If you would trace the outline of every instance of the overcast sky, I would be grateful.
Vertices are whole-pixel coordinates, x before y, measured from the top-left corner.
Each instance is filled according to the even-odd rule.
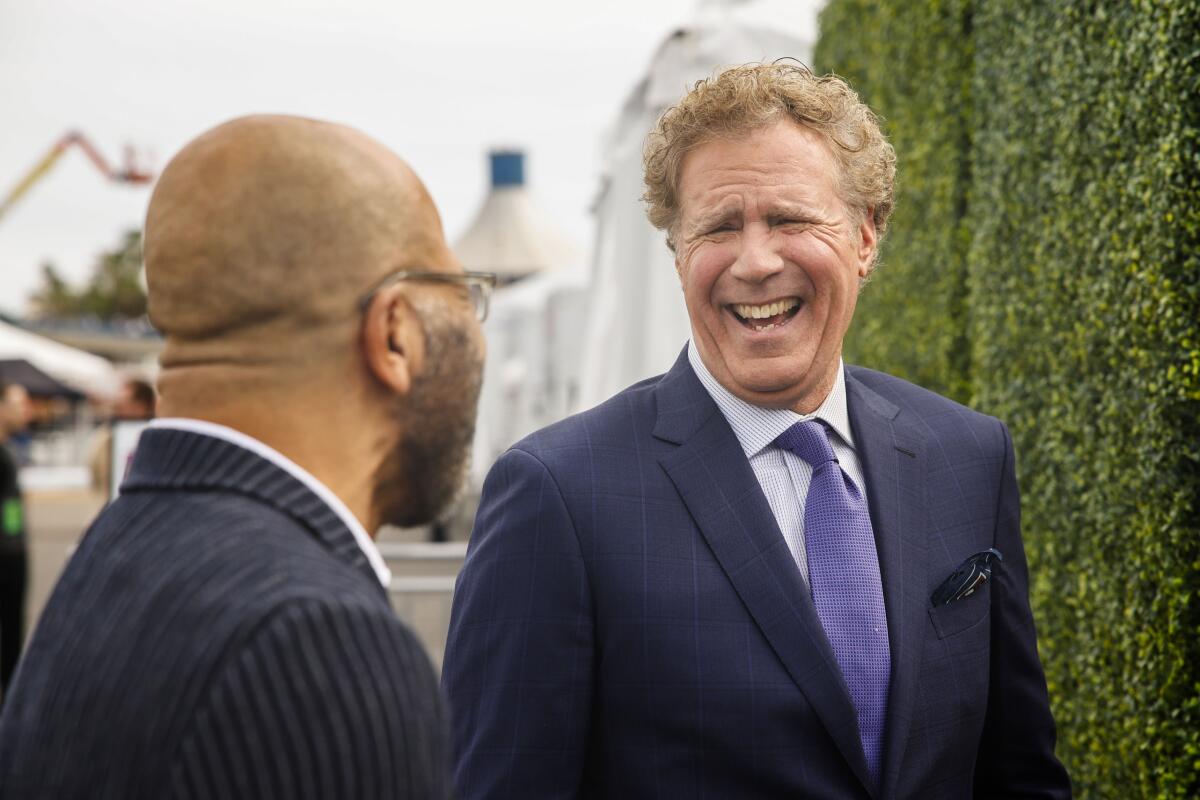
[[[485,153],[493,145],[520,146],[528,151],[527,178],[543,207],[584,247],[590,244],[591,220],[587,209],[598,185],[600,140],[663,37],[696,17],[699,0],[455,2],[264,0],[0,0],[0,196],[6,193],[65,131],[78,128],[114,163],[128,142],[150,152],[157,168],[193,136],[226,119],[253,112],[284,112],[333,120],[364,129],[406,158],[424,179],[439,206],[451,241],[466,228],[482,199],[487,179]],[[51,260],[69,280],[84,280],[97,253],[115,245],[125,229],[140,227],[150,190],[106,182],[75,149],[0,222],[0,310],[23,314],[27,296],[39,283],[39,264]],[[811,23],[790,18],[787,0],[758,0],[738,9],[739,18],[791,30]]]

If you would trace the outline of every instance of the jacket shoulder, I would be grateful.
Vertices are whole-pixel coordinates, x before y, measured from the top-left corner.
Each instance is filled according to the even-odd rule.
[[[981,442],[994,442],[994,446],[1003,447],[1003,440],[1009,436],[1002,421],[901,378],[869,368],[847,365],[847,378],[858,382],[899,409],[897,418],[915,424],[928,433],[937,436],[973,436]]]
[[[25,663],[0,727],[0,783],[32,789],[54,772],[51,761],[73,765],[57,777],[63,796],[90,796],[85,786],[108,785],[110,796],[159,796],[163,771],[182,735],[223,667],[238,660],[258,634],[292,609],[302,608],[327,621],[323,635],[338,637],[347,631],[382,630],[390,641],[412,638],[395,628],[404,624],[391,616],[384,592],[323,547],[313,534],[290,517],[244,494],[173,489],[129,492],[107,507],[88,531],[55,588],[25,654]],[[104,725],[64,726],[54,708],[91,708],[90,718],[106,720]]]
[[[857,380],[881,396],[897,405],[903,410],[910,410],[916,413],[924,413],[942,411],[952,411],[989,424],[995,424],[998,420],[951,399],[901,378],[876,370],[859,366],[847,365],[846,369],[849,377]]]

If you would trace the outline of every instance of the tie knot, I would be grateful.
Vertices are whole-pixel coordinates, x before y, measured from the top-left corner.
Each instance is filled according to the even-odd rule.
[[[778,446],[790,451],[809,464],[814,470],[825,463],[838,461],[829,442],[825,425],[818,421],[810,420],[796,423],[778,436],[775,442]]]

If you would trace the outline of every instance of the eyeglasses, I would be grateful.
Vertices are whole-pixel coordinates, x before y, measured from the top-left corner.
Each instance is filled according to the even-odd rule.
[[[365,311],[376,294],[384,289],[403,281],[423,281],[466,285],[478,321],[483,322],[487,317],[490,296],[497,280],[496,274],[485,272],[468,272],[457,273],[426,271],[411,271],[406,270],[396,272],[384,278],[359,300],[359,311]]]

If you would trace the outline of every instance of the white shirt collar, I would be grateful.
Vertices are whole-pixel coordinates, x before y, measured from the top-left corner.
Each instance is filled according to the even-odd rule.
[[[689,362],[700,381],[726,418],[747,457],[752,457],[769,445],[782,433],[798,421],[821,419],[840,436],[850,448],[855,448],[849,422],[843,363],[840,358],[834,385],[829,394],[813,414],[803,415],[787,409],[774,409],[758,407],[735,396],[715,379],[704,364],[694,343],[689,340],[688,349]]]
[[[390,586],[392,575],[375,544],[361,523],[341,500],[324,484],[309,472],[270,446],[244,433],[220,424],[201,420],[175,417],[154,419],[147,427],[157,429],[169,429],[190,432],[226,441],[256,454],[286,471],[302,483],[327,504],[351,532],[386,591]]]

